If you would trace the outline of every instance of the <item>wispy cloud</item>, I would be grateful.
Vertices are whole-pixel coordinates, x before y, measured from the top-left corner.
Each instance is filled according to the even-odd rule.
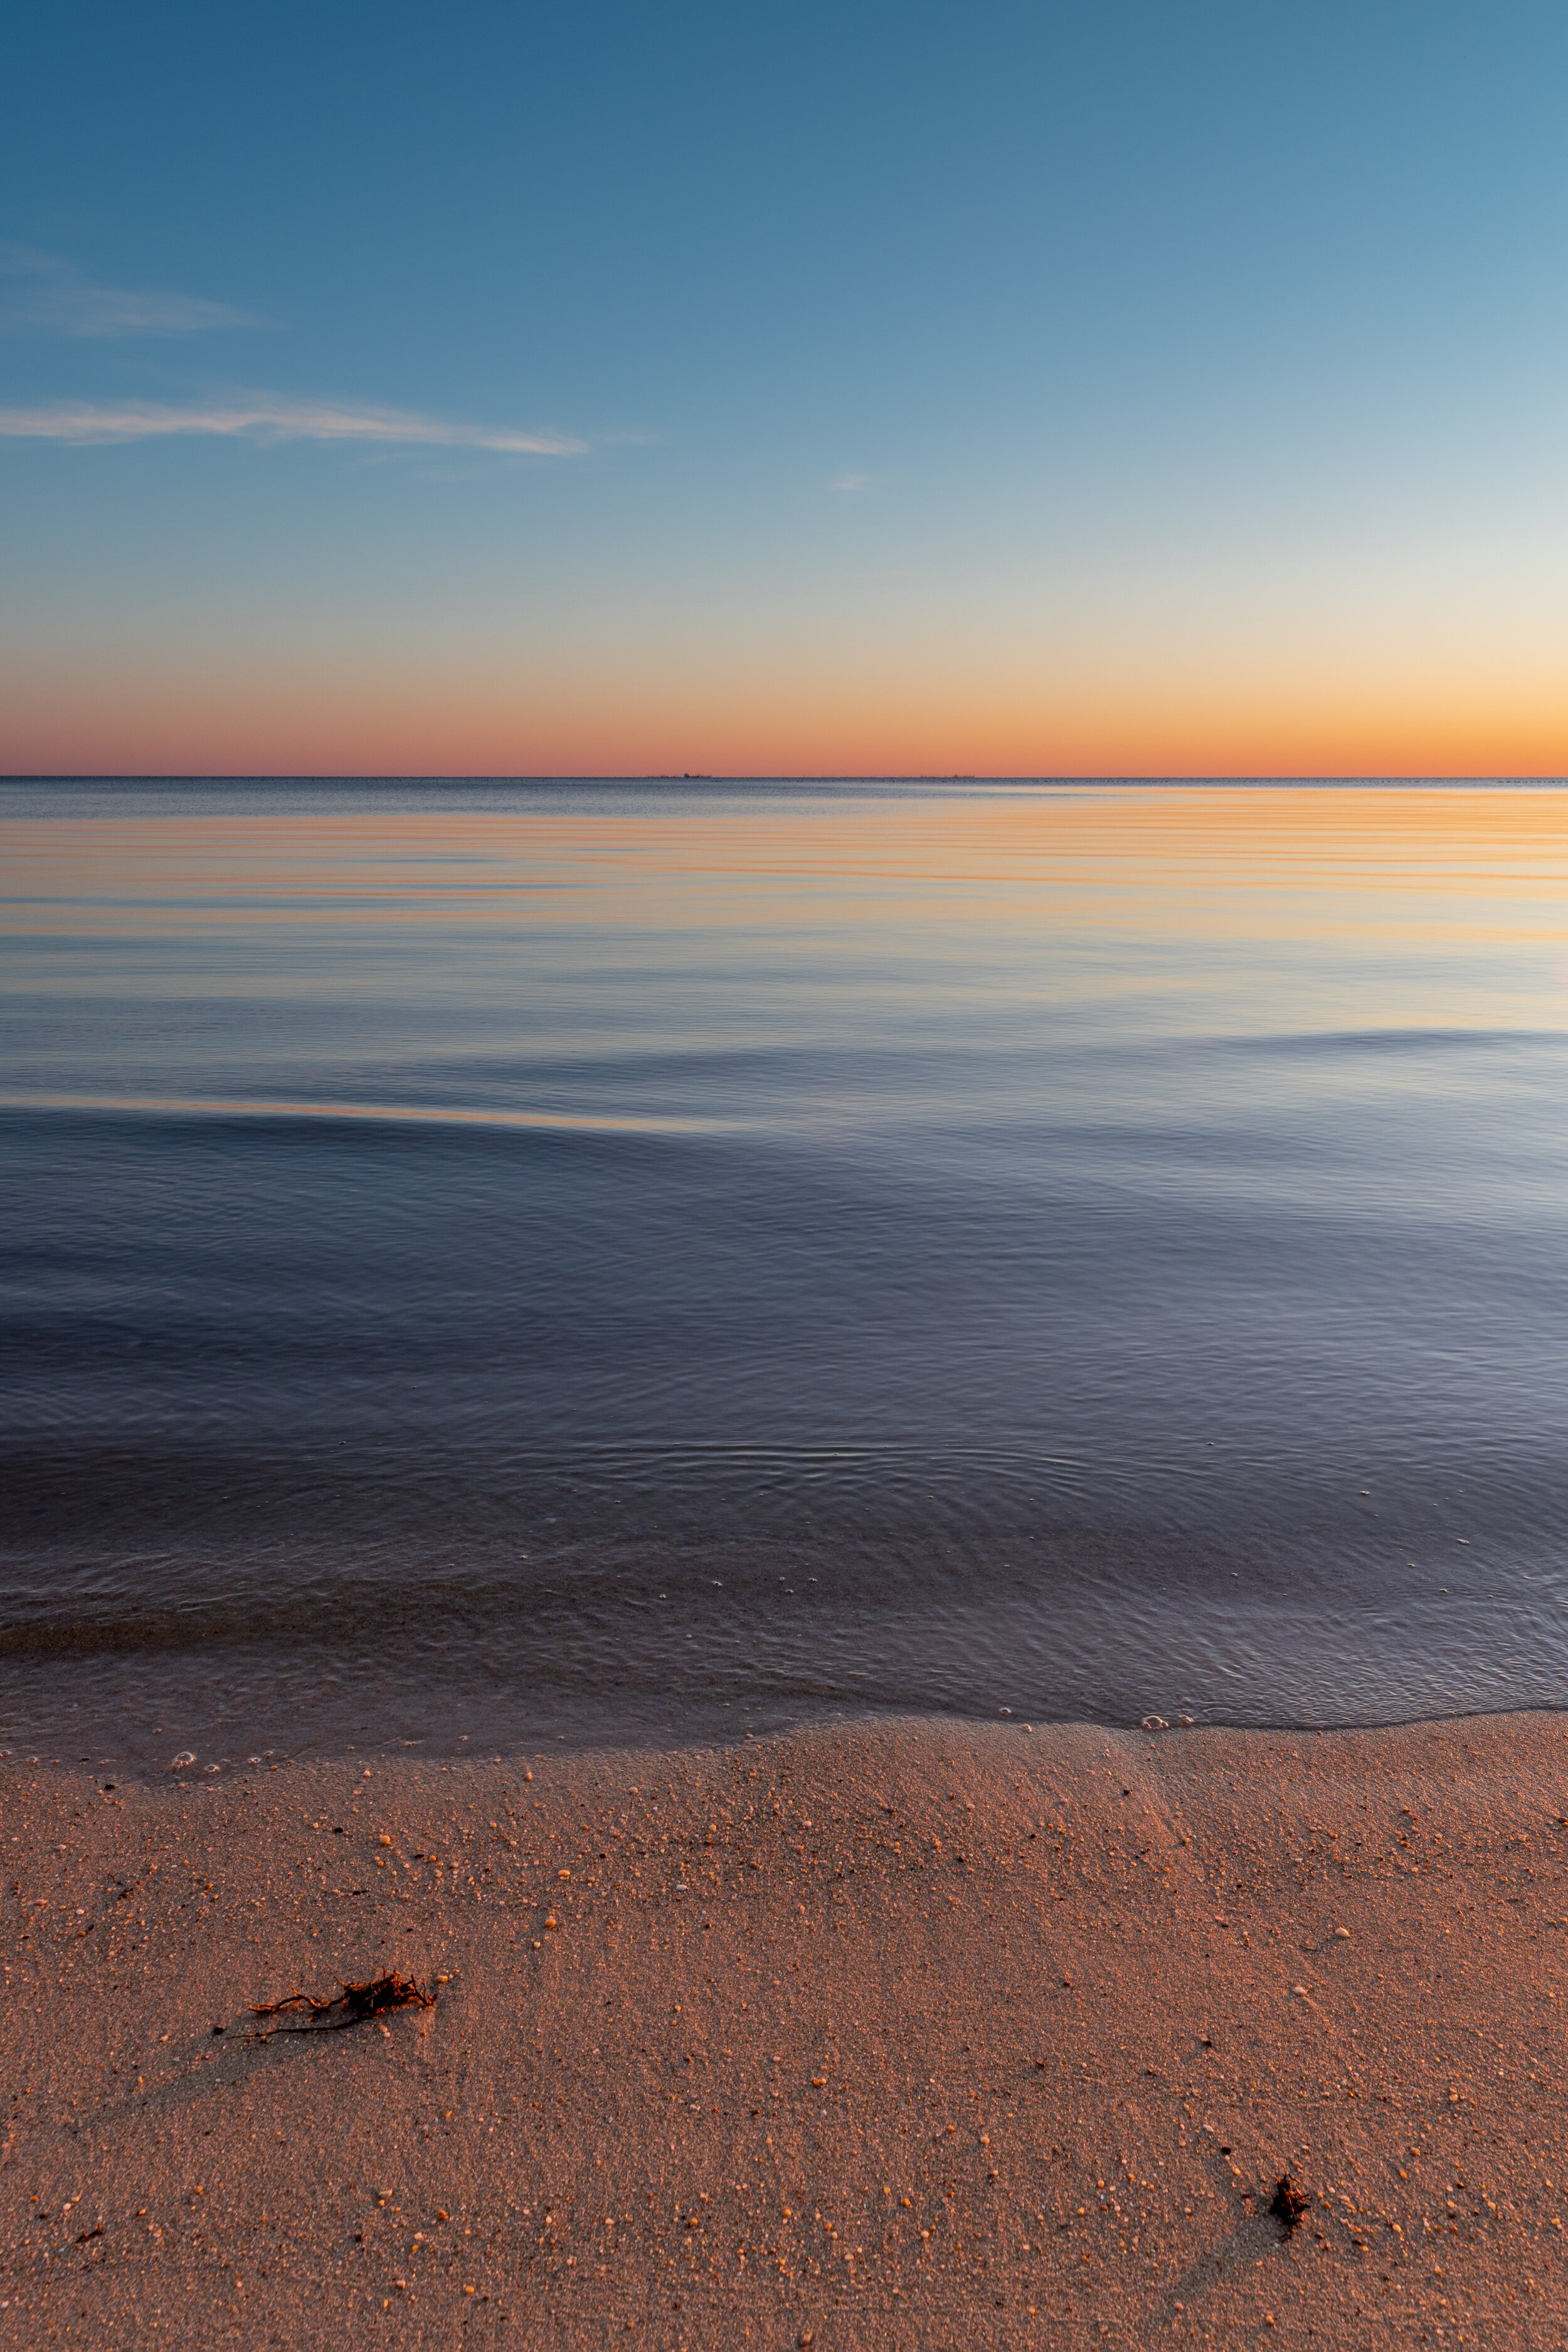
[[[564,456],[584,454],[588,444],[555,434],[468,425],[393,410],[258,395],[191,405],[148,404],[61,402],[35,407],[0,408],[0,437],[40,440],[76,446],[100,446],[175,436],[213,436],[268,443],[305,440],[342,444],[451,447],[523,455]]]
[[[852,472],[837,477],[831,483],[830,488],[837,492],[853,493],[863,490],[870,485],[872,478],[867,474]]]
[[[229,305],[163,290],[116,288],[96,284],[68,261],[16,244],[0,244],[0,327],[10,332],[55,334],[70,338],[171,337],[260,325],[260,321]]]

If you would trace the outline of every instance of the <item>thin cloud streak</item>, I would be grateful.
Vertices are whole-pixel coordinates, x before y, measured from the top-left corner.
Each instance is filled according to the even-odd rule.
[[[0,409],[0,437],[47,441],[76,446],[103,446],[175,436],[212,436],[271,444],[304,440],[336,444],[455,447],[520,455],[566,456],[586,454],[589,444],[555,434],[471,425],[397,411],[258,396],[225,403],[186,407],[155,404],[57,403],[37,407]]]
[[[0,304],[0,326],[9,332],[55,334],[74,339],[164,337],[256,327],[263,323],[230,305],[164,290],[113,288],[92,283],[71,263],[26,247],[0,244],[0,275],[16,288]]]

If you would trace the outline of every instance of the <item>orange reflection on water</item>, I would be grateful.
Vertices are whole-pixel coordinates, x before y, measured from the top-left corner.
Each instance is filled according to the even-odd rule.
[[[741,790],[699,797],[660,788],[532,790],[487,806],[441,786],[422,805],[404,805],[366,785],[362,804],[313,809],[289,805],[153,814],[28,815],[5,824],[10,929],[37,936],[68,929],[211,934],[249,925],[407,921],[660,923],[726,929],[776,917],[787,897],[794,924],[809,923],[814,892],[837,925],[857,898],[871,921],[987,919],[1186,927],[1182,906],[1240,932],[1370,919],[1366,900],[1384,902],[1374,920],[1458,927],[1458,936],[1564,937],[1562,895],[1568,879],[1568,790],[1560,787],[1088,785],[882,793]]]

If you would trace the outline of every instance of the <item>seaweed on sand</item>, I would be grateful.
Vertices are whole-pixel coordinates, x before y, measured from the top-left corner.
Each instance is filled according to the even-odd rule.
[[[422,1990],[413,1979],[393,1973],[354,1984],[340,1981],[339,1995],[321,2000],[298,1990],[271,2004],[251,2005],[254,2017],[279,2021],[251,2036],[264,2041],[275,2033],[341,2030],[405,2007],[433,2008],[437,1996]]]

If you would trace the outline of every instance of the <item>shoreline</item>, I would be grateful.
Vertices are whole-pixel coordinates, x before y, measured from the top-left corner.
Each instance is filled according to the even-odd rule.
[[[864,2346],[1203,2343],[1541,2342],[1563,2298],[1563,2006],[1568,2000],[1568,1717],[1539,1711],[1353,1731],[1130,1731],[904,1717],[700,1748],[569,1751],[458,1762],[359,1756],[179,1783],[121,1783],[50,1765],[5,1766],[3,1927],[14,2089],[0,2154],[0,2343],[233,2344]],[[437,2001],[340,2032],[249,2041],[249,2005],[394,1969],[415,1976]],[[1268,2211],[1287,2172],[1310,2202],[1293,2232]]]

